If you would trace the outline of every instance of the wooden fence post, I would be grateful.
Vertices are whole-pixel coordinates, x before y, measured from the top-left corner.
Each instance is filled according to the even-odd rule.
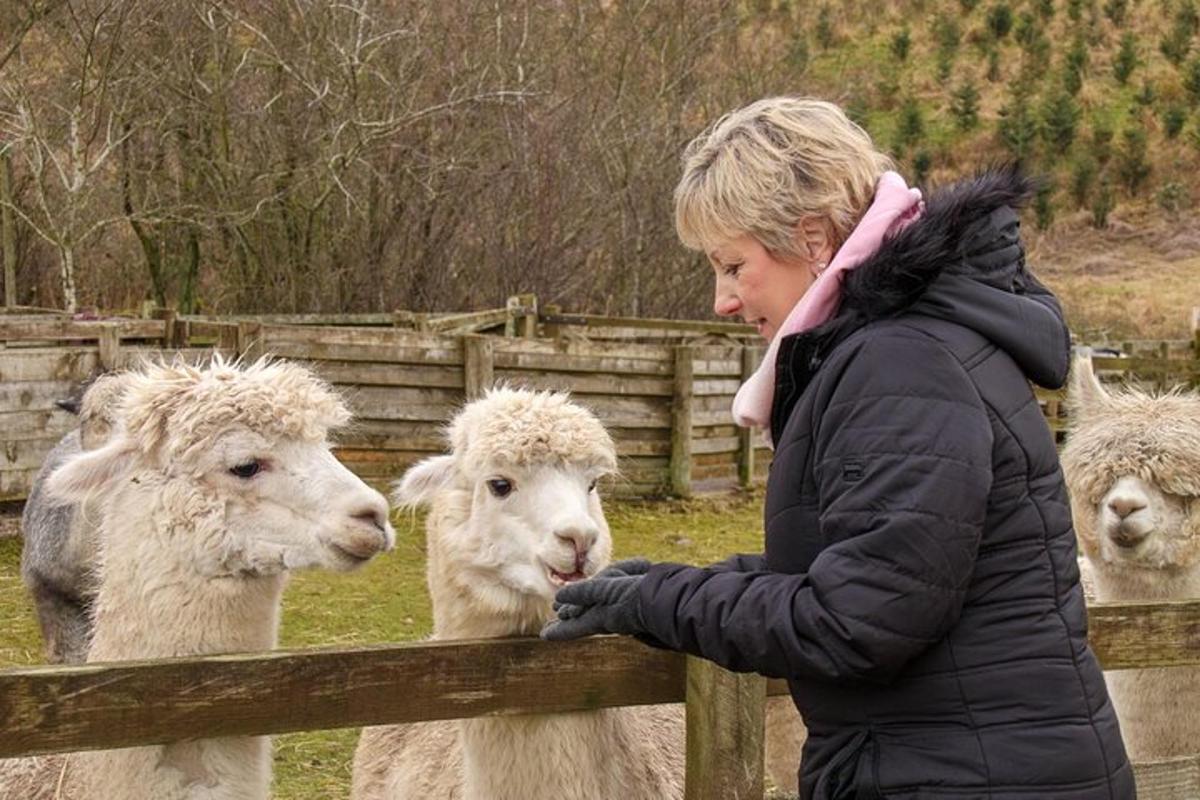
[[[119,328],[117,324],[105,324],[100,327],[98,339],[99,359],[100,366],[106,371],[117,370],[120,366],[120,341]]]
[[[512,337],[535,338],[537,334],[537,325],[538,319],[536,294],[521,294],[507,298],[506,307],[509,312],[509,318],[505,325],[505,336]]]
[[[246,321],[238,321],[237,326],[237,354],[243,361],[250,363],[258,359],[265,351],[262,339],[262,323]]]
[[[1191,358],[1193,362],[1190,377],[1190,387],[1195,388],[1200,387],[1200,305],[1192,309],[1191,327],[1192,337],[1192,347]]]
[[[235,356],[240,353],[239,346],[239,336],[240,326],[236,324],[221,324],[218,329],[216,340],[214,344],[216,349],[226,356]]]
[[[743,489],[752,486],[754,475],[755,450],[757,438],[756,431],[752,428],[738,428],[738,482]],[[745,383],[757,368],[763,354],[762,348],[746,344],[742,346],[741,359],[741,384]]]
[[[466,401],[476,400],[494,385],[494,373],[493,344],[490,338],[482,335],[463,335],[464,390]]]
[[[686,497],[691,495],[693,406],[694,386],[694,363],[695,347],[684,345],[674,346],[674,373],[673,400],[671,414],[671,443],[669,469],[671,491],[675,496]]]
[[[764,792],[764,750],[765,708],[767,681],[759,675],[732,673],[709,661],[690,656],[687,660],[686,681],[686,755],[685,800],[760,800]]]

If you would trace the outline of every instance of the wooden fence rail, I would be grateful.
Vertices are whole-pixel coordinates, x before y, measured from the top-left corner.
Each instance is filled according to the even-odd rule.
[[[0,757],[146,745],[193,738],[261,734],[496,715],[569,712],[628,705],[687,702],[688,726],[688,798],[762,797],[763,711],[766,695],[787,692],[784,683],[728,673],[705,661],[651,648],[625,637],[598,637],[553,645],[536,639],[465,640],[345,649],[323,649],[61,667],[30,667],[0,671]],[[1200,664],[1200,601],[1097,606],[1089,609],[1090,640],[1105,669]],[[1140,783],[1163,787],[1160,794],[1141,792],[1148,799],[1198,795],[1168,794],[1186,785],[1200,791],[1195,758],[1137,766]]]

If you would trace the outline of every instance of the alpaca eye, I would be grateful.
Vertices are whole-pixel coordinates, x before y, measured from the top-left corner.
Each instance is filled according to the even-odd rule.
[[[494,496],[498,498],[504,498],[512,492],[513,486],[509,480],[501,478],[487,480],[487,484],[489,489]]]
[[[229,472],[238,478],[249,479],[262,470],[262,464],[257,460],[253,460],[230,468]]]
[[[589,492],[595,491],[597,484],[597,480],[593,479],[590,483],[588,487]]]

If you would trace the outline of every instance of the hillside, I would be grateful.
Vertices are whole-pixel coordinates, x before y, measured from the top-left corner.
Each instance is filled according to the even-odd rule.
[[[0,178],[0,204],[15,212],[0,228],[0,256],[16,261],[17,302],[58,307],[137,308],[145,299],[186,312],[446,311],[498,306],[508,295],[530,291],[567,309],[624,315],[703,317],[711,304],[704,260],[678,246],[670,201],[684,144],[725,111],[772,93],[807,93],[841,102],[918,183],[931,187],[998,160],[1019,159],[1051,180],[1026,218],[1040,265],[1067,294],[1078,323],[1120,335],[1186,335],[1188,288],[1162,308],[1152,280],[1191,268],[1192,245],[1173,234],[1192,220],[1192,175],[1200,158],[1200,21],[1195,0],[964,0],[817,2],[794,0],[695,0],[673,3],[361,0],[273,4],[212,3],[199,15],[190,0],[49,4],[17,0],[14,25],[0,29]]]

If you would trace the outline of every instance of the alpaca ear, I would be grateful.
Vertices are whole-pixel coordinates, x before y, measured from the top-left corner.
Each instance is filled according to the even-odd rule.
[[[453,455],[441,455],[425,459],[417,463],[407,470],[401,479],[393,484],[391,499],[397,506],[410,508],[429,504],[437,493],[451,484],[456,474],[456,469]]]
[[[1079,348],[1076,352],[1072,368],[1070,388],[1068,398],[1073,408],[1084,413],[1098,409],[1108,400],[1109,395],[1103,388],[1095,374],[1092,362],[1092,356],[1090,348]]]
[[[136,449],[131,441],[123,437],[119,437],[98,449],[84,452],[67,460],[50,474],[45,486],[48,496],[62,502],[80,502],[89,496],[123,478],[132,470],[136,456]]]

